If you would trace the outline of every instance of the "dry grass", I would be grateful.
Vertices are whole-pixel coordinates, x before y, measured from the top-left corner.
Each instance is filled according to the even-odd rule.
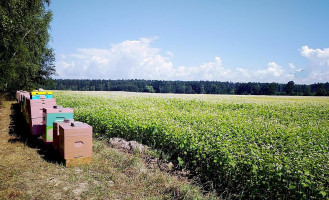
[[[21,118],[15,112],[16,108],[14,102],[5,102],[0,111],[0,172],[0,199],[217,199],[213,194],[203,195],[201,189],[194,185],[189,184],[186,180],[180,180],[176,177],[168,174],[156,168],[151,169],[147,167],[141,154],[136,153],[132,154],[109,147],[105,141],[94,141],[93,148],[94,155],[92,164],[79,167],[68,168],[64,167],[60,158],[55,152],[48,148],[37,138],[33,138],[29,137],[26,127],[23,126]]]

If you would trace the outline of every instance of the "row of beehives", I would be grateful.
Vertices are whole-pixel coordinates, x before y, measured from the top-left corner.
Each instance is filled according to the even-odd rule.
[[[56,105],[56,100],[52,95],[51,91],[36,90],[31,92],[21,91],[22,90],[16,92],[16,98],[20,106],[21,113],[30,129],[30,135],[42,136],[42,140],[47,144],[59,152],[66,162],[66,166],[78,165],[90,162],[92,154],[92,127],[85,123],[74,121],[73,115],[74,115],[72,108],[66,108]]]

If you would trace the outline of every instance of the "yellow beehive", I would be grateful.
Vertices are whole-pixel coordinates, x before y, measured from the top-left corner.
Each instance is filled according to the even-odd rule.
[[[32,96],[37,95],[49,95],[54,93],[51,91],[42,91],[34,90],[36,91],[31,91],[31,94]]]

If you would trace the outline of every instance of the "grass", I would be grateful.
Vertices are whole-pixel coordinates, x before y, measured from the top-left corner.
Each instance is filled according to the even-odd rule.
[[[146,165],[143,153],[137,153],[131,154],[108,146],[107,141],[101,140],[93,140],[93,159],[92,164],[79,167],[68,168],[64,167],[56,153],[46,147],[39,138],[33,138],[29,137],[26,127],[22,126],[22,121],[17,112],[17,105],[12,102],[4,102],[4,106],[0,111],[1,122],[0,131],[0,199],[214,199],[218,198],[212,193],[204,194],[201,188],[188,182],[187,180],[178,178],[162,171],[157,168],[150,168]]]

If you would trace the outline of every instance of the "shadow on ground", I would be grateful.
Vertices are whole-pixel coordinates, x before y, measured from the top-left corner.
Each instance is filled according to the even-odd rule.
[[[30,134],[30,129],[25,120],[21,112],[20,108],[20,104],[14,102],[11,106],[10,122],[9,127],[9,135],[13,136],[12,138],[8,140],[8,142],[13,143],[23,143],[27,146],[31,148],[37,149],[37,151],[39,154],[41,158],[50,163],[55,163],[63,165],[64,161],[57,151],[56,151],[50,146],[44,143],[40,137],[41,136],[34,136]]]

